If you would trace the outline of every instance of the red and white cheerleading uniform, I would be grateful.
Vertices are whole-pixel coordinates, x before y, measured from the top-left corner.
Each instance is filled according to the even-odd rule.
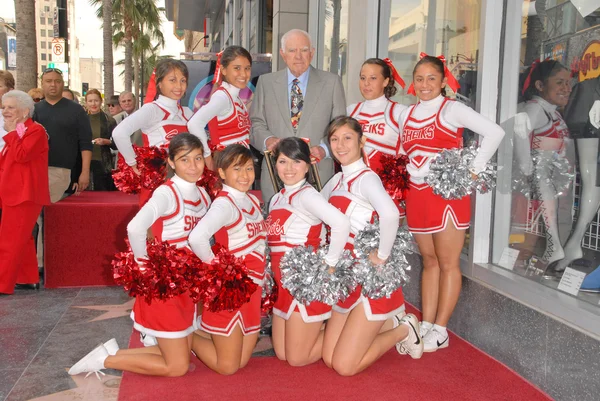
[[[146,240],[147,230],[154,222],[158,222],[163,227],[159,241],[165,241],[179,248],[188,246],[188,236],[197,223],[201,220],[206,213],[210,205],[210,198],[203,188],[197,187],[195,183],[189,183],[176,175],[155,190],[151,198],[140,210],[127,227],[131,248],[136,259],[146,257]],[[185,337],[197,329],[196,316],[196,305],[187,292],[166,300],[153,300],[150,305],[142,298],[136,298],[131,314],[135,329],[142,333],[160,338],[180,338]]]
[[[119,151],[123,157],[126,163],[130,166],[136,165],[136,155],[131,142],[131,135],[138,130],[142,130],[142,135],[144,146],[168,147],[171,139],[176,135],[181,133],[188,132],[187,123],[193,114],[190,109],[186,107],[182,107],[177,100],[171,99],[161,94],[155,101],[146,104],[134,113],[125,118],[113,131],[113,139]],[[152,194],[149,190],[142,188],[140,191],[140,207],[149,199]]]
[[[351,117],[355,118],[361,125],[366,141],[364,146],[365,162],[376,174],[381,168],[381,158],[385,155],[398,157],[402,151],[399,121],[401,114],[407,107],[391,100],[383,96],[373,100],[369,100],[348,106],[347,110],[347,114]],[[401,217],[405,216],[405,208],[398,205],[399,212]]]
[[[323,242],[325,231],[324,222],[331,227],[331,241],[325,261],[330,267],[336,265],[343,250],[349,234],[350,226],[348,219],[334,207],[318,192],[309,184],[304,179],[298,183],[284,188],[271,199],[269,216],[267,220],[267,239],[270,250],[271,264],[275,279],[279,288],[278,296],[273,309],[275,315],[288,320],[293,312],[299,312],[305,323],[319,322],[328,319],[331,315],[331,306],[318,302],[312,302],[308,305],[300,304],[281,284],[280,261],[286,252],[297,246],[312,246],[315,251]]]
[[[219,335],[229,336],[238,323],[244,335],[256,333],[260,330],[261,287],[264,281],[265,269],[266,235],[266,223],[263,217],[258,199],[253,195],[239,191],[224,184],[223,189],[218,195],[207,214],[192,232],[189,239],[191,248],[203,262],[210,263],[215,257],[210,246],[210,238],[214,235],[215,243],[224,247],[231,253],[238,257],[243,257],[247,268],[249,277],[260,286],[252,295],[250,301],[237,310],[218,312],[204,311],[201,317],[201,328],[208,333]]]
[[[354,118],[361,124],[366,141],[364,146],[364,150],[367,165],[375,172],[381,167],[380,159],[382,155],[390,155],[394,157],[399,156],[401,148],[401,141],[399,121],[401,114],[407,107],[382,96],[373,100],[369,100],[348,106],[347,113],[349,116]]]
[[[249,142],[251,124],[249,114],[244,102],[240,99],[239,95],[240,89],[226,82],[222,82],[219,88],[212,94],[209,102],[198,110],[189,121],[188,126],[189,132],[201,138],[205,147],[205,156],[209,156],[211,151],[218,151],[231,144],[241,144],[249,149]],[[205,125],[208,125],[210,136],[210,147],[209,149],[208,140],[205,130]]]
[[[535,95],[530,101],[525,103],[524,110],[529,116],[533,130],[530,134],[529,140],[530,150],[545,151],[552,151],[562,153],[565,149],[566,143],[570,138],[570,133],[566,123],[558,111],[556,105],[551,104],[542,98]],[[524,151],[529,151],[529,149],[524,149]]]
[[[355,236],[378,215],[380,222],[380,241],[378,249],[378,258],[387,259],[391,252],[399,225],[399,215],[397,207],[385,190],[378,176],[361,159],[347,166],[342,166],[342,172],[335,175],[325,186],[322,193],[328,199],[330,203],[348,216],[351,226],[351,232],[347,241],[346,249],[353,249]],[[356,290],[344,301],[333,306],[333,310],[339,313],[348,313],[362,301],[366,316],[369,321],[383,321],[405,310],[402,288],[398,288],[389,298],[383,298],[375,300],[366,297],[361,294],[362,287],[358,286]]]
[[[468,229],[470,222],[470,195],[458,200],[446,200],[434,194],[431,187],[425,183],[425,177],[429,174],[430,164],[434,157],[444,149],[459,148],[463,146],[462,132],[464,127],[484,136],[471,170],[477,174],[483,170],[486,164],[496,151],[504,135],[502,128],[464,104],[449,99],[441,95],[434,99],[413,105],[403,112],[401,118],[403,127],[402,145],[410,160],[407,169],[410,175],[410,190],[405,201],[407,222],[410,231],[416,234],[435,233],[445,229],[450,218],[457,229]]]

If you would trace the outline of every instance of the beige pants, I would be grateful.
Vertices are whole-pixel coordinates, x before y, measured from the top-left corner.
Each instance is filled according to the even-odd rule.
[[[58,202],[63,196],[70,184],[71,180],[71,170],[57,167],[49,167],[48,170],[49,183],[50,199],[52,203]],[[38,266],[44,266],[43,227],[43,221],[40,214],[37,221],[39,228],[37,246],[37,252]]]

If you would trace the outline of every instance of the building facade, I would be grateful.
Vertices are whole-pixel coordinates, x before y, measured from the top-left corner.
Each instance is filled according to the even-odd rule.
[[[92,58],[79,58],[79,67],[81,79],[82,84],[87,83],[89,89],[97,89],[101,92],[103,92],[103,64],[102,59]],[[82,90],[80,88],[76,90]]]
[[[472,196],[472,220],[461,262],[464,279],[460,302],[450,322],[450,328],[558,399],[595,400],[600,392],[599,376],[600,328],[600,192],[597,188],[599,132],[588,125],[586,133],[579,132],[575,115],[571,118],[563,104],[552,107],[567,124],[560,130],[561,146],[549,154],[554,161],[547,165],[537,163],[543,149],[536,148],[533,131],[524,133],[530,140],[526,158],[535,163],[533,175],[523,175],[516,117],[524,115],[528,100],[523,97],[524,81],[536,59],[560,62],[567,73],[569,86],[563,95],[585,112],[577,114],[586,127],[588,111],[600,100],[600,3],[577,0],[342,0],[204,1],[183,18],[179,0],[167,1],[167,9],[180,11],[169,16],[181,27],[205,32],[213,53],[233,44],[245,46],[254,53],[273,53],[273,70],[284,68],[278,55],[281,36],[292,27],[310,32],[316,52],[313,66],[341,75],[349,104],[361,100],[358,84],[361,62],[370,57],[390,58],[408,85],[412,80],[412,71],[420,53],[446,56],[447,65],[462,87],[450,96],[472,107],[504,128],[506,135],[497,154],[498,178],[495,190]],[[406,290],[407,301],[420,305],[419,268]],[[402,89],[393,100],[409,105],[417,100]],[[464,132],[465,143],[479,139],[474,133]],[[578,97],[590,87],[589,98]],[[548,193],[540,186],[542,181],[552,190]]]

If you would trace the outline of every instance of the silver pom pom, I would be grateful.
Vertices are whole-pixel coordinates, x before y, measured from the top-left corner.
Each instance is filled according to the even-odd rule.
[[[265,258],[265,274],[262,287],[262,293],[261,298],[265,298],[271,295],[275,284],[274,277],[271,266],[270,256],[269,252],[266,252]]]
[[[474,144],[468,147],[452,149],[446,149],[436,155],[430,165],[430,171],[425,180],[428,185],[432,187],[434,193],[441,196],[445,199],[460,199],[469,194],[475,189],[482,193],[486,193],[495,187],[497,171],[496,166],[492,163],[487,163],[484,170],[478,174],[477,179],[473,180],[472,175],[470,170],[477,154],[477,149]]]
[[[381,265],[375,266],[369,261],[369,254],[379,246],[380,238],[379,222],[377,219],[373,224],[369,224],[356,235],[354,246],[355,246],[354,253],[356,258],[356,262],[354,266],[354,273],[359,284],[362,284],[362,294],[372,299],[377,299],[385,297],[389,297],[399,288],[403,286],[408,282],[409,278],[406,272],[412,269],[406,258],[405,254],[414,252],[415,248],[412,236],[405,227],[400,228],[397,233],[393,248],[389,257],[385,263]]]
[[[334,269],[330,267],[323,261],[329,247],[325,246],[314,252],[312,247],[296,247],[287,252],[281,260],[280,267],[282,277],[281,283],[300,304],[307,305],[315,301],[331,305],[346,299],[351,292],[356,288],[357,284],[352,271],[353,259],[349,251],[344,251],[338,263]]]
[[[555,197],[561,196],[566,193],[574,179],[575,175],[572,171],[571,165],[567,159],[556,152],[546,152],[532,151],[532,159],[534,167],[533,174],[531,179],[533,187],[537,189],[535,192],[534,199],[539,199],[541,191],[539,189],[540,185],[544,184],[551,189]]]

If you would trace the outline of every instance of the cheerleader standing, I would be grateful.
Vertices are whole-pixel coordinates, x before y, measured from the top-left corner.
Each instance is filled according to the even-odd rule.
[[[246,88],[251,76],[252,59],[250,53],[241,46],[230,46],[224,50],[220,57],[220,71],[223,81],[210,97],[210,101],[196,112],[188,123],[189,132],[201,138],[206,150],[205,157],[210,156],[211,152],[219,151],[229,145],[237,143],[249,148],[249,138],[251,125],[248,112],[244,102],[239,97],[240,90]],[[209,142],[205,130],[207,123],[210,134]],[[212,163],[207,166],[213,169]]]
[[[502,128],[465,105],[445,98],[445,87],[447,83],[456,91],[459,85],[446,67],[443,59],[422,54],[413,72],[413,84],[408,91],[419,98],[419,103],[411,106],[402,113],[401,120],[403,128],[402,145],[410,160],[407,169],[410,174],[410,187],[406,201],[406,216],[409,229],[414,235],[423,259],[422,291],[423,320],[420,333],[424,336],[425,352],[431,352],[448,346],[447,323],[457,302],[461,287],[461,272],[459,266],[459,258],[464,243],[465,231],[470,225],[470,197],[466,196],[459,200],[445,200],[441,196],[433,194],[432,188],[425,183],[425,178],[429,173],[430,161],[442,150],[462,147],[462,134],[464,127],[484,136],[471,170],[473,175],[479,174],[496,151],[504,135]]]
[[[215,257],[210,246],[210,239],[214,236],[215,243],[222,246],[237,257],[243,257],[250,277],[259,287],[252,295],[250,301],[236,310],[219,312],[203,311],[201,318],[201,329],[211,335],[211,339],[194,334],[194,351],[199,359],[211,369],[220,374],[232,374],[247,364],[257,341],[260,328],[261,308],[261,289],[264,279],[266,240],[266,223],[263,218],[259,202],[255,196],[248,194],[255,178],[252,152],[241,144],[227,146],[216,158],[216,169],[223,183],[223,189],[218,195],[207,214],[192,232],[189,239],[192,249],[204,263],[210,263]]]
[[[87,372],[97,372],[102,369],[107,368],[157,376],[181,376],[187,373],[192,345],[192,334],[196,327],[196,306],[187,292],[166,300],[154,300],[149,304],[142,298],[136,298],[131,315],[135,328],[143,334],[155,336],[159,345],[141,348],[120,350],[114,338],[97,347],[72,367],[68,373],[72,375]],[[200,140],[191,134],[182,134],[174,137],[169,146],[169,165],[175,170],[175,176],[155,190],[152,196],[128,225],[128,238],[136,260],[142,260],[147,257],[146,246],[147,229],[155,222],[161,223],[163,227],[159,240],[168,242],[180,248],[188,245],[188,236],[195,225],[206,213],[210,204],[208,195],[203,188],[196,187],[196,182],[202,174],[204,168],[203,149]]]
[[[274,152],[277,175],[284,184],[284,188],[271,199],[269,210],[267,238],[270,251],[272,269],[279,288],[278,296],[273,309],[272,341],[275,352],[279,359],[286,360],[291,366],[303,366],[317,361],[321,358],[324,333],[321,329],[323,322],[331,317],[331,306],[318,302],[312,302],[308,305],[299,304],[281,284],[280,260],[287,251],[297,246],[311,246],[316,250],[322,243],[324,235],[324,223],[331,227],[331,241],[323,266],[324,270],[336,266],[350,232],[350,223],[347,217],[333,206],[307,182],[308,173],[311,162],[310,147],[301,138],[291,137],[280,140]]]
[[[123,120],[113,131],[113,139],[119,151],[128,165],[132,167],[135,172],[139,174],[136,162],[136,155],[130,138],[137,130],[141,130],[144,146],[167,147],[172,139],[178,134],[188,132],[187,123],[192,114],[189,108],[180,106],[179,101],[184,95],[187,88],[188,72],[186,65],[178,60],[166,59],[161,61],[157,64],[155,75],[157,98],[152,102],[144,105],[134,113]],[[149,199],[152,194],[150,190],[141,188],[139,202],[141,207]]]
[[[342,375],[349,376],[360,372],[372,364],[396,344],[400,348],[405,349],[415,360],[421,357],[423,346],[419,331],[419,323],[415,316],[410,314],[400,318],[405,309],[402,288],[397,289],[390,297],[373,300],[362,295],[360,285],[346,300],[335,305],[330,319],[327,324],[323,347],[323,358],[326,364]],[[367,167],[362,158],[362,133],[360,124],[355,119],[348,117],[338,117],[329,124],[327,135],[330,146],[335,158],[342,166],[342,172],[337,174],[327,183],[322,192],[329,202],[350,218],[351,232],[348,238],[346,248],[353,249],[354,238],[376,215],[380,221],[380,246],[369,255],[369,259],[374,266],[383,264],[390,255],[399,224],[399,213],[394,203],[385,190],[378,176]],[[392,329],[385,330],[384,325],[389,318],[392,322]]]
[[[370,58],[364,62],[361,68],[359,86],[361,93],[365,101],[347,106],[347,114],[357,120],[361,125],[363,134],[366,139],[364,147],[365,161],[373,171],[377,171],[381,166],[380,158],[384,155],[389,155],[395,157],[400,156],[401,144],[399,120],[401,112],[407,107],[389,99],[397,93],[396,82],[404,88],[404,83],[393,66],[389,59]]]

